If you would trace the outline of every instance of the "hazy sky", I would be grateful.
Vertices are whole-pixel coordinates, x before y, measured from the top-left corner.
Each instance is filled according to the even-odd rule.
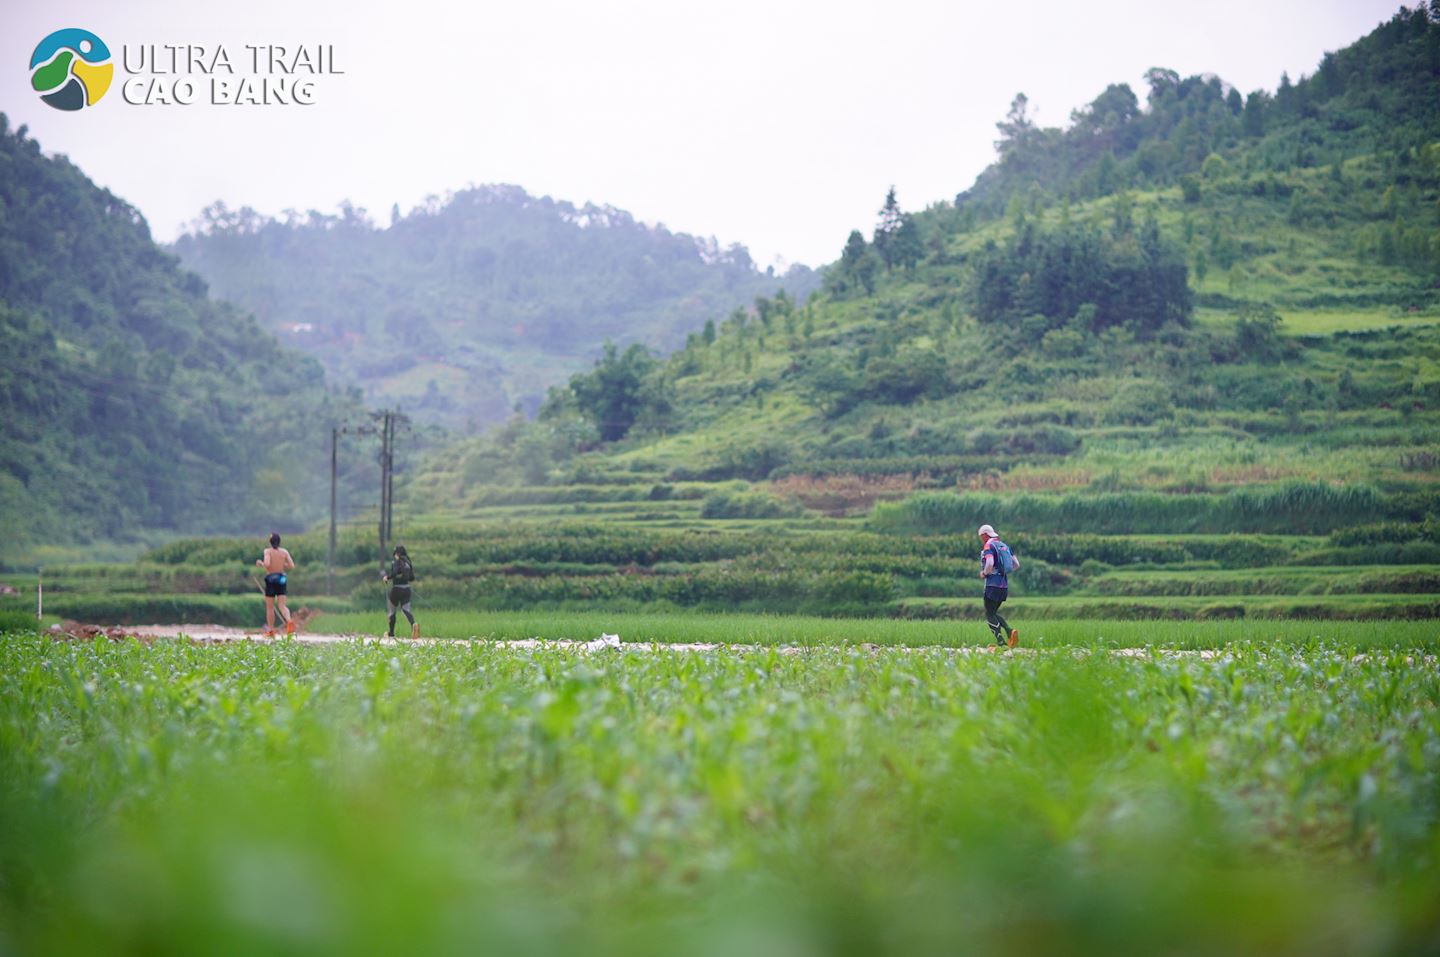
[[[0,108],[52,152],[66,154],[93,179],[140,208],[158,239],[171,240],[202,207],[218,199],[273,214],[287,208],[331,210],[347,197],[386,223],[392,202],[407,210],[427,196],[480,183],[505,182],[574,202],[609,203],[671,228],[746,244],[762,266],[778,257],[817,265],[835,258],[850,228],[869,229],[891,183],[907,209],[955,196],[993,159],[994,128],[1016,91],[1025,91],[1042,124],[1057,125],[1111,82],[1128,82],[1144,100],[1143,71],[1161,65],[1185,74],[1214,72],[1244,92],[1313,71],[1322,54],[1355,40],[1399,8],[1392,0],[1256,0],[981,3],[892,0],[885,2],[514,0],[311,3],[264,0],[221,4],[174,0],[11,0],[0,13]],[[331,44],[344,75],[320,78],[316,106],[131,106],[121,99],[121,47],[143,44],[225,45],[240,72],[245,44]],[[96,107],[71,114],[49,108],[29,89],[29,56],[41,37],[60,27],[86,27],[108,43],[116,64],[116,84]]]

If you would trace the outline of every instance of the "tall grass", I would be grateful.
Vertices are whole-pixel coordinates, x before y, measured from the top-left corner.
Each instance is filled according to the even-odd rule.
[[[919,493],[897,503],[877,503],[869,522],[872,528],[884,532],[918,534],[971,534],[983,522],[1001,529],[1031,532],[1083,532],[1095,534],[1175,533],[1260,533],[1325,534],[1337,528],[1373,520],[1386,514],[1385,497],[1373,486],[1294,482],[1270,486],[1245,487],[1221,494],[1168,494],[1141,492],[1047,495],[1024,493],[1019,495]]]

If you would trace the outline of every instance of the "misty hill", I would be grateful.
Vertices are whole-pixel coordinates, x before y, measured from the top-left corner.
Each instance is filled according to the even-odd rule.
[[[547,389],[586,365],[606,339],[669,350],[706,321],[782,288],[803,296],[819,278],[802,266],[779,278],[756,269],[745,249],[641,224],[621,209],[533,197],[516,186],[481,186],[427,203],[381,228],[357,208],[345,206],[338,215],[293,214],[279,220],[213,205],[174,246],[184,264],[204,277],[216,295],[251,311],[264,327],[317,358],[338,381],[358,384],[375,403],[398,403],[421,419],[464,429],[503,421],[517,404],[533,412]]]
[[[888,483],[886,495],[924,487],[1029,490],[1191,490],[1299,479],[1345,480],[1418,490],[1437,478],[1440,390],[1440,26],[1424,11],[1403,11],[1368,36],[1325,59],[1316,75],[1243,97],[1218,78],[1154,70],[1144,106],[1125,85],[1110,86],[1064,130],[1040,130],[1027,121],[1023,99],[1000,124],[999,159],[954,201],[909,214],[888,196],[871,237],[853,231],[820,291],[801,307],[777,297],[695,336],[668,359],[620,349],[551,395],[539,418],[437,460],[416,485],[424,500],[474,504],[506,498],[496,485],[768,480],[773,491],[814,501],[838,475]]]
[[[133,207],[94,184],[63,156],[46,156],[24,127],[14,130],[0,113],[0,361],[0,513],[11,545],[161,537],[179,531],[247,531],[257,536],[319,518],[318,506],[328,501],[328,433],[331,422],[359,412],[358,397],[328,392],[318,363],[283,348],[247,315],[207,296],[205,284],[152,241],[145,221]]]

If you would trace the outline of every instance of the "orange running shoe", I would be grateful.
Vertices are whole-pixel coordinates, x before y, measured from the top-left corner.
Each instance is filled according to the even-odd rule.
[[[285,631],[287,636],[294,636],[296,629],[293,618],[291,618],[286,621]],[[1013,643],[1013,638],[1014,632],[1012,632],[1012,645]]]
[[[1008,636],[1007,647],[1012,648],[1017,647],[1019,638],[1017,629],[1011,629]]]

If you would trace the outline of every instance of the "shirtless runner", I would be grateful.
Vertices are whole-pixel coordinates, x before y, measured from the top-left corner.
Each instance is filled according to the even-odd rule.
[[[270,547],[266,548],[262,559],[257,559],[256,564],[265,570],[264,589],[266,608],[266,637],[274,635],[275,608],[277,599],[287,635],[293,635],[295,631],[294,621],[287,608],[287,581],[286,570],[295,568],[295,564],[288,550],[280,547],[281,536],[273,532],[269,539]]]

